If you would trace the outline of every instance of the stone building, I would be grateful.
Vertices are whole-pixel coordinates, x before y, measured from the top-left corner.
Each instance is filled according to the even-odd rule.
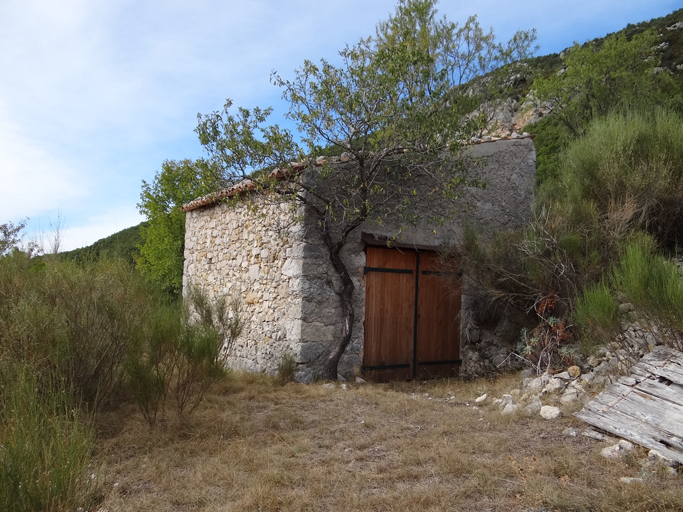
[[[457,246],[467,222],[486,240],[494,231],[521,227],[528,221],[531,211],[535,178],[535,150],[531,136],[477,143],[469,151],[474,163],[468,164],[470,176],[485,182],[485,188],[470,188],[462,199],[461,213],[439,229],[438,234],[424,226],[404,232],[389,248],[386,241],[396,235],[396,226],[366,223],[355,231],[341,254],[355,284],[354,307],[356,313],[352,339],[339,364],[339,373],[346,378],[358,375],[379,380],[449,374],[474,375],[503,360],[510,350],[504,339],[509,326],[505,318],[491,326],[462,325],[461,318],[470,318],[469,310],[475,306],[476,288],[452,268],[444,270],[437,252],[447,246]],[[306,212],[275,200],[266,193],[251,193],[246,200],[225,202],[220,199],[234,194],[225,190],[184,205],[186,224],[184,286],[200,286],[212,296],[238,296],[243,304],[246,323],[242,335],[234,343],[228,362],[233,368],[274,373],[286,353],[293,356],[297,364],[296,380],[309,382],[321,368],[332,344],[339,338],[341,320],[339,300],[333,288],[337,278],[326,251],[307,227]]]

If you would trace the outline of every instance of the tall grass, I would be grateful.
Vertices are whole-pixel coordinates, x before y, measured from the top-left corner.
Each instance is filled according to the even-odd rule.
[[[67,392],[56,385],[43,392],[39,391],[38,378],[29,367],[20,367],[10,374],[6,372],[2,375],[5,385],[0,422],[0,511],[52,511],[75,510],[80,507],[88,508],[98,500],[100,470],[90,467],[94,437],[94,429],[88,416],[70,407],[71,398]]]
[[[655,252],[652,242],[644,238],[628,245],[624,255],[618,264],[614,266],[612,279],[615,289],[620,291],[627,296],[630,302],[672,328],[683,331],[683,278],[678,271],[677,266]]]
[[[90,419],[104,408],[114,408],[124,401],[134,400],[150,425],[154,424],[171,390],[179,413],[195,409],[211,386],[225,374],[224,339],[232,342],[241,330],[238,303],[234,301],[229,312],[225,301],[211,302],[197,290],[187,303],[170,299],[147,282],[123,260],[66,261],[55,256],[38,259],[16,251],[0,258],[0,510],[72,510],[89,505],[96,493],[96,485],[86,475],[95,435]],[[197,312],[197,317],[191,320],[191,305]]]

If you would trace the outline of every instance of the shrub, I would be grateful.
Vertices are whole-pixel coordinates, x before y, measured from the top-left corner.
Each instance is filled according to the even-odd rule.
[[[288,352],[283,355],[281,360],[278,365],[278,369],[277,374],[279,382],[283,385],[289,382],[293,381],[296,370],[296,361],[294,357],[291,353]]]
[[[670,327],[683,331],[683,279],[678,270],[677,266],[656,253],[652,240],[647,237],[640,237],[626,247],[624,255],[612,271],[612,279],[614,287],[625,295],[632,303]]]
[[[574,309],[574,322],[582,331],[581,345],[583,350],[588,353],[592,352],[596,345],[606,342],[618,330],[618,304],[607,284],[604,281],[588,286],[577,300]]]
[[[73,510],[94,505],[98,497],[98,485],[99,470],[91,468],[91,457],[94,439],[94,429],[88,417],[69,407],[70,393],[56,384],[43,393],[38,390],[39,379],[29,367],[20,367],[11,373],[5,372],[2,376],[5,383],[0,420],[0,510],[25,511],[54,511]]]
[[[45,383],[62,382],[76,393],[80,399],[95,409],[114,400],[114,391],[122,385],[123,373],[120,368],[131,337],[145,323],[153,303],[149,286],[122,261],[100,260],[84,264],[54,259],[35,260],[20,251],[0,259],[0,363],[23,362],[45,378]]]

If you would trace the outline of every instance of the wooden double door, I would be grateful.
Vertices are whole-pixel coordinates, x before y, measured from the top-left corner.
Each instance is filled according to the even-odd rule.
[[[461,285],[458,269],[450,268],[445,272],[437,253],[432,252],[368,246],[365,273],[366,290],[364,332],[363,375],[372,380],[379,381],[431,378],[442,376],[457,376],[460,364],[460,329]]]

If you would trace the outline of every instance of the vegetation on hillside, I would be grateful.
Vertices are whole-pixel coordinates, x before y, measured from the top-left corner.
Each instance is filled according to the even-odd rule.
[[[133,265],[135,262],[135,258],[138,253],[138,248],[143,242],[141,230],[148,227],[148,222],[143,222],[137,225],[127,228],[102,239],[98,240],[89,246],[69,251],[60,252],[60,257],[71,260],[82,261],[94,260],[104,257],[116,259],[121,259]]]
[[[192,411],[203,399],[209,387],[226,375],[224,342],[236,339],[241,328],[238,303],[212,302],[196,291],[184,302],[171,300],[147,281],[124,260],[105,258],[81,261],[65,260],[56,255],[37,257],[14,249],[0,259],[0,510],[55,511],[90,508],[99,496],[98,469],[90,465],[94,439],[93,423],[95,416],[103,411],[115,410],[127,402],[137,404],[150,426],[154,426],[158,415],[164,413],[166,404],[174,405],[179,414]]]

